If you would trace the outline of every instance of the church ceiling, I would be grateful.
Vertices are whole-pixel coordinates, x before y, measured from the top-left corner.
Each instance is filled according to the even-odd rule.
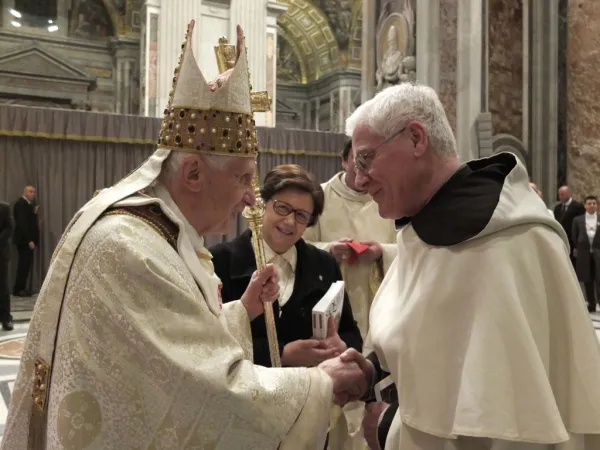
[[[308,0],[280,0],[280,3],[288,4],[288,11],[278,19],[278,26],[288,44],[294,42],[293,46],[296,50],[296,56],[300,59],[306,70],[305,77],[301,82],[305,83],[315,80],[340,66],[340,48],[328,18],[320,8]]]
[[[278,0],[288,6],[288,11],[278,19],[278,35],[283,39],[278,39],[278,72],[278,81],[308,83],[340,68],[348,68],[361,69],[362,0]],[[298,66],[300,71],[293,72]]]

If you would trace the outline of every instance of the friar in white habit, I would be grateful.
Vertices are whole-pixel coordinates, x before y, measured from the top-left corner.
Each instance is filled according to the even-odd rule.
[[[76,214],[58,245],[32,319],[4,433],[2,450],[87,449],[91,450],[158,449],[323,449],[333,394],[346,390],[356,393],[364,378],[357,364],[345,364],[334,358],[315,368],[266,368],[253,365],[249,320],[263,312],[263,301],[273,300],[278,292],[276,271],[269,265],[253,278],[241,301],[221,305],[219,279],[214,273],[210,255],[200,235],[226,231],[233,216],[255,200],[251,184],[258,149],[252,111],[246,51],[242,31],[238,28],[238,57],[235,67],[215,82],[207,83],[198,67],[191,49],[192,22],[189,26],[159,140],[158,150],[138,169],[111,188],[103,190]]]
[[[392,265],[371,307],[370,330],[374,352],[365,361],[359,353],[348,351],[342,359],[360,361],[367,377],[375,383],[387,375],[395,385],[397,401],[390,403],[369,403],[363,423],[364,432],[372,450],[600,450],[600,347],[585,306],[577,279],[570,265],[568,238],[530,187],[526,169],[516,156],[507,152],[461,165],[452,131],[436,93],[429,87],[404,84],[386,89],[358,108],[347,121],[347,133],[352,135],[358,185],[364,186],[377,202],[381,217],[397,219],[399,257]]]

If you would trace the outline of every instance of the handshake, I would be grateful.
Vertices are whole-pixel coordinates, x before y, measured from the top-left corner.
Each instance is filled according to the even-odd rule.
[[[329,375],[333,383],[333,387],[334,403],[342,407],[349,402],[358,400],[364,397],[369,391],[372,386],[374,374],[374,368],[371,362],[360,353],[354,349],[350,348],[336,358],[329,359],[319,364],[319,368]]]

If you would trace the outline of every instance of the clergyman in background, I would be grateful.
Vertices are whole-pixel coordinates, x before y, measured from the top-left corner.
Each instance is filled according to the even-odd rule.
[[[36,189],[29,185],[24,188],[23,196],[16,201],[13,207],[13,212],[15,224],[14,240],[18,253],[18,259],[16,277],[13,291],[13,295],[23,297],[27,297],[32,295],[31,290],[27,288],[27,283],[32,267],[34,252],[39,243],[38,212],[40,206],[35,203],[36,195]]]

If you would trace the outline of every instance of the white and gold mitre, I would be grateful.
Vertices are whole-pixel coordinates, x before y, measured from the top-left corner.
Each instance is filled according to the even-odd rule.
[[[179,62],[174,74],[172,90],[170,94],[168,106],[165,111],[158,143],[159,147],[172,150],[232,156],[256,157],[258,150],[255,125],[252,115],[251,91],[244,35],[238,26],[237,53],[237,60],[227,79],[213,91],[206,80],[197,64],[191,45],[194,25],[192,20],[188,27]]]

